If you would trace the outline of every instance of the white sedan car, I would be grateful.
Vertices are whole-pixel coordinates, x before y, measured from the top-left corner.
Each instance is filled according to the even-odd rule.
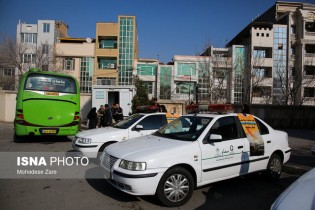
[[[130,116],[112,126],[94,129],[83,131],[78,133],[74,138],[72,145],[75,150],[80,152],[84,156],[90,158],[97,158],[102,151],[109,145],[113,143],[130,139],[151,134],[156,131],[167,123],[166,113],[157,112],[159,113],[138,113]]]
[[[314,210],[315,208],[315,168],[313,168],[313,169],[307,172],[287,188],[276,200],[273,204],[271,208],[271,210],[294,210],[298,209],[309,210]],[[315,147],[314,145],[311,149],[313,155],[315,155]]]
[[[195,188],[211,183],[258,171],[265,171],[267,176],[271,179],[279,179],[282,169],[282,165],[289,160],[291,149],[288,144],[288,137],[287,133],[273,129],[266,123],[252,115],[246,115],[233,113],[224,115],[206,114],[193,114],[182,116],[168,124],[151,135],[110,145],[104,151],[101,157],[101,166],[104,170],[105,177],[113,186],[126,193],[134,195],[156,195],[163,205],[170,207],[183,205],[189,200]]]
[[[277,199],[273,204],[271,208],[271,210],[295,210],[299,209],[308,210],[314,210],[315,208],[315,168],[306,173],[298,179],[285,190]]]

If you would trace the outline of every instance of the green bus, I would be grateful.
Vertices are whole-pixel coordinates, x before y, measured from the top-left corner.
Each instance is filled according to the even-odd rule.
[[[69,75],[53,72],[40,71],[39,69],[31,69],[22,76],[17,96],[16,109],[16,113],[14,123],[16,136],[37,136],[48,135],[63,136],[74,135],[78,132],[80,124],[80,91],[78,83],[76,79]]]

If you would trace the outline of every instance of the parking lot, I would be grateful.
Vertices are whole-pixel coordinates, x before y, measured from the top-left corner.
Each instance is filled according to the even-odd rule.
[[[151,196],[137,197],[126,194],[117,190],[111,186],[103,179],[86,179],[0,179],[0,201],[1,209],[116,209],[163,209],[158,200]],[[268,209],[279,194],[305,171],[315,166],[315,158],[307,153],[309,147],[315,143],[314,133],[310,130],[305,135],[303,131],[289,130],[290,138],[290,145],[292,148],[292,158],[287,165],[283,174],[278,182],[273,183],[266,180],[259,174],[254,174],[212,184],[195,190],[191,199],[188,203],[178,209]],[[71,144],[71,140],[67,138],[37,138],[29,139],[24,142],[16,143],[13,139],[13,123],[0,123],[0,152],[67,152],[72,150]],[[99,168],[96,164],[92,165],[88,170],[98,173]]]

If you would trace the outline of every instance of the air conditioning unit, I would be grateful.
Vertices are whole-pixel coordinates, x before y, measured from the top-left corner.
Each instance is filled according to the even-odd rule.
[[[113,69],[115,69],[115,64],[108,64],[108,68]]]

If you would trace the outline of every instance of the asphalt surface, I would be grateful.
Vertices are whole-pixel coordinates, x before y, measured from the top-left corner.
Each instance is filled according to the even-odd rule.
[[[290,129],[283,130],[288,133],[289,137],[289,145],[291,148],[291,155],[289,160],[284,166],[283,171],[288,173],[303,174],[309,170],[315,167],[315,155],[313,155],[311,149],[315,144],[315,130]]]

